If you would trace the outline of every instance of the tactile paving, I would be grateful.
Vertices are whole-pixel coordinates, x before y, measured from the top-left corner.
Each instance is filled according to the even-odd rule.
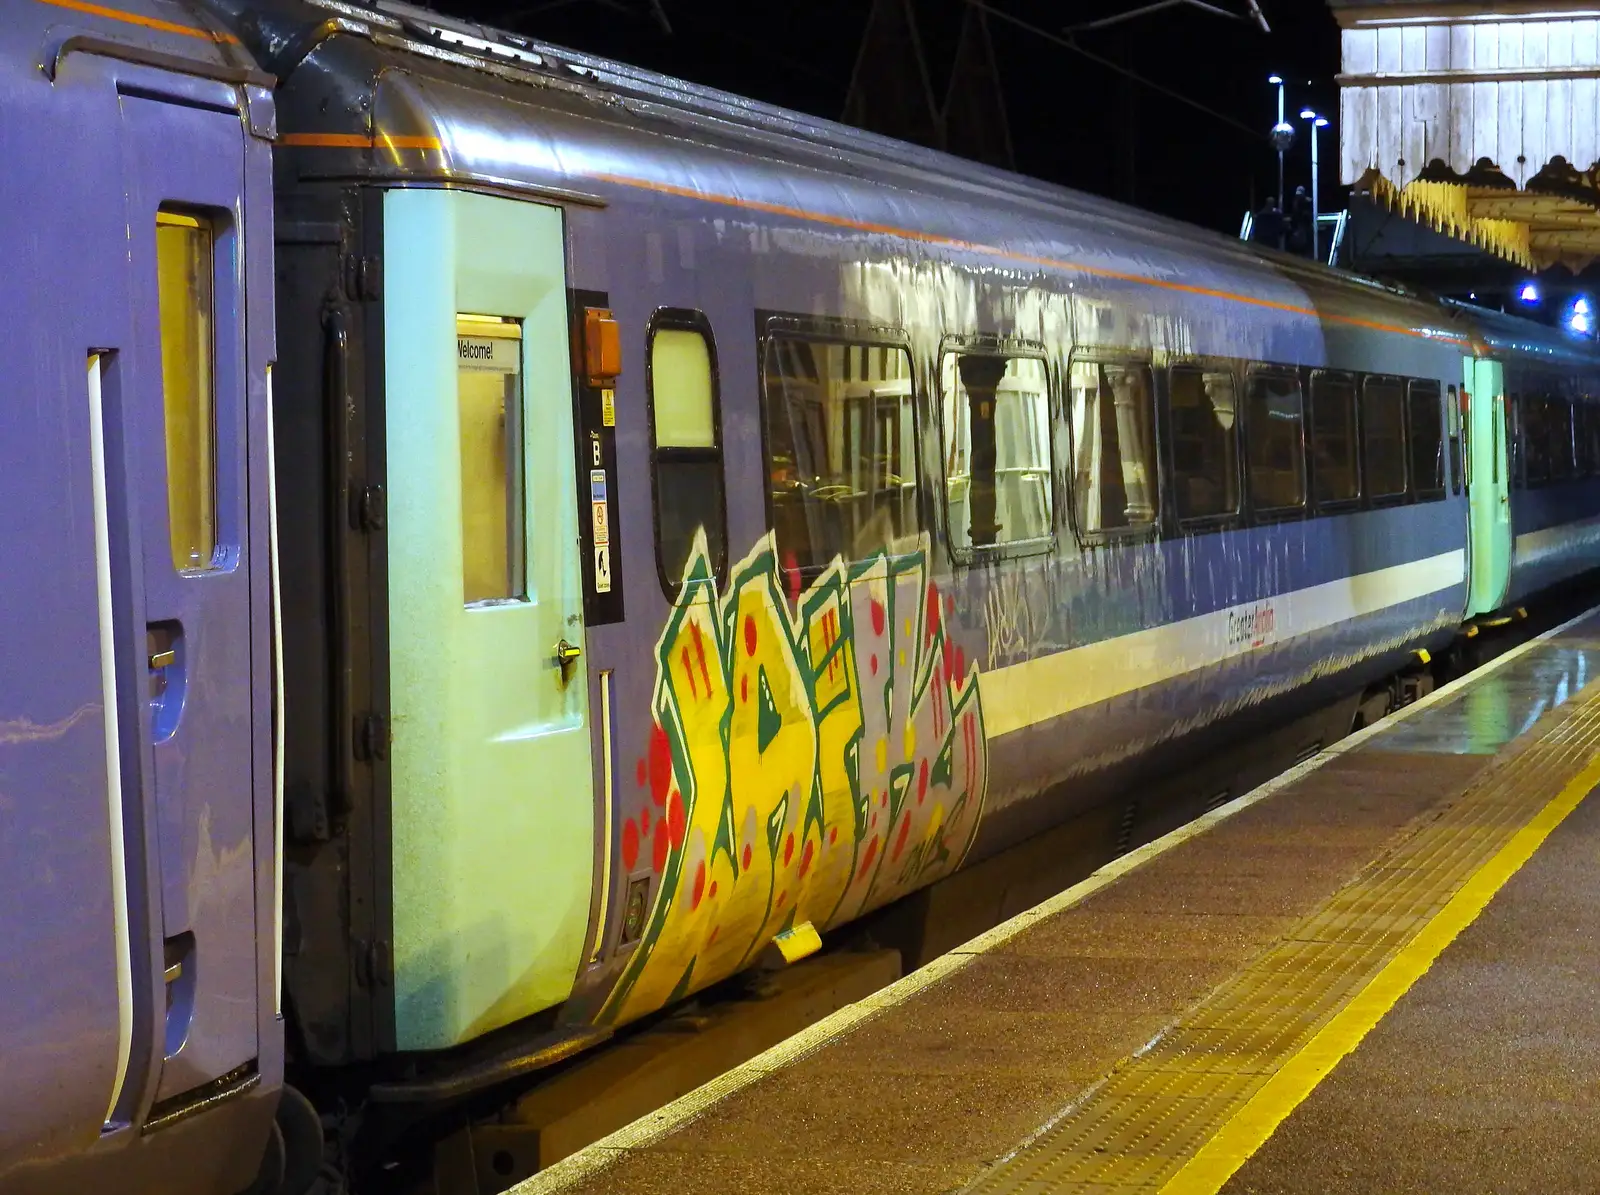
[[[1544,733],[1514,747],[1482,772],[1460,797],[1355,878],[1276,946],[1219,988],[1011,1154],[1001,1159],[964,1189],[972,1194],[1075,1195],[1159,1190],[1220,1128],[1435,916],[1458,890],[1591,761],[1600,743],[1600,694],[1585,694]],[[1426,762],[1395,764],[1414,769],[1415,783],[1429,782]]]

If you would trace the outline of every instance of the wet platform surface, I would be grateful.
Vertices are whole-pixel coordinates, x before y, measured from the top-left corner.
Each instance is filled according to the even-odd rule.
[[[516,1188],[518,1195],[560,1191],[630,1195],[695,1188],[802,1195],[871,1192],[1043,1192],[1589,1190],[1600,1159],[1600,1136],[1587,1130],[1600,1100],[1600,929],[1600,802],[1585,802],[1600,744],[1600,616],[1591,616],[1511,654],[1186,830],[1149,847],[780,1047]]]

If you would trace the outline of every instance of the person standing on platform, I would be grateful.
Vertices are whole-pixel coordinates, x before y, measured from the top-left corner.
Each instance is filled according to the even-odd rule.
[[[1275,197],[1269,197],[1264,206],[1255,214],[1252,229],[1251,240],[1274,249],[1282,250],[1284,246],[1285,226],[1283,214],[1279,207]]]
[[[1312,249],[1311,231],[1312,225],[1311,205],[1307,189],[1303,186],[1297,186],[1286,216],[1286,247],[1289,252],[1303,256],[1309,256]]]

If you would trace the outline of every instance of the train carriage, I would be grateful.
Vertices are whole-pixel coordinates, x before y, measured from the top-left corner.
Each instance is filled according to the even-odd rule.
[[[259,1141],[282,1077],[277,969],[294,1065],[330,1098],[391,1111],[390,1128],[599,1043],[616,1029],[749,966],[774,939],[790,950],[1219,750],[1333,703],[1381,713],[1400,674],[1503,611],[1591,569],[1600,524],[1600,358],[1549,329],[1412,296],[1068,191],[387,1],[202,0],[207,20],[25,1],[100,41],[60,41],[51,80],[19,72],[15,113],[93,103],[111,151],[4,185],[54,187],[78,208],[39,209],[51,232],[19,259],[40,296],[69,284],[39,246],[82,244],[69,295],[19,309],[56,354],[15,361],[56,406],[12,409],[7,441],[39,484],[17,487],[2,542],[62,571],[27,651],[96,642],[51,697],[26,679],[50,670],[26,655],[0,659],[0,695],[33,694],[19,719],[0,722],[0,778],[85,775],[68,800],[33,813],[45,838],[111,810],[143,819],[119,832],[107,813],[74,866],[12,906],[47,910],[27,927],[74,956],[51,980],[134,994],[92,1024],[39,1031],[38,1081],[67,1031],[105,1037],[71,1109],[44,1106],[0,1158],[112,1157],[87,1146],[100,1071],[124,1057],[140,1078],[114,1106],[129,1125],[187,1114],[196,1091],[240,1110],[239,1141]],[[209,393],[210,434],[172,430],[179,398]],[[155,1009],[185,1020],[172,1067],[149,1037]],[[110,447],[61,509],[43,509],[97,443]],[[142,231],[211,277],[166,278]],[[40,573],[6,589],[8,608],[39,619]],[[143,873],[107,888],[119,833]],[[60,312],[105,306],[105,321],[66,336]],[[0,980],[8,999],[35,999],[31,967]],[[94,916],[136,944],[123,971]],[[185,375],[182,345],[208,344],[210,372]]]

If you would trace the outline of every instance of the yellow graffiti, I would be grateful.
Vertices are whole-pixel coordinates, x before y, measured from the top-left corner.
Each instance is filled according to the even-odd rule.
[[[652,834],[655,893],[642,938],[600,1016],[605,1021],[630,1020],[741,969],[777,934],[808,920],[822,930],[847,921],[955,870],[976,836],[989,766],[975,671],[946,639],[942,599],[927,577],[927,547],[850,566],[837,561],[790,607],[770,534],[732,572],[726,594],[719,595],[703,537],[697,542],[678,601],[658,643],[649,780],[657,815]],[[630,821],[627,841],[637,850],[638,832]]]

